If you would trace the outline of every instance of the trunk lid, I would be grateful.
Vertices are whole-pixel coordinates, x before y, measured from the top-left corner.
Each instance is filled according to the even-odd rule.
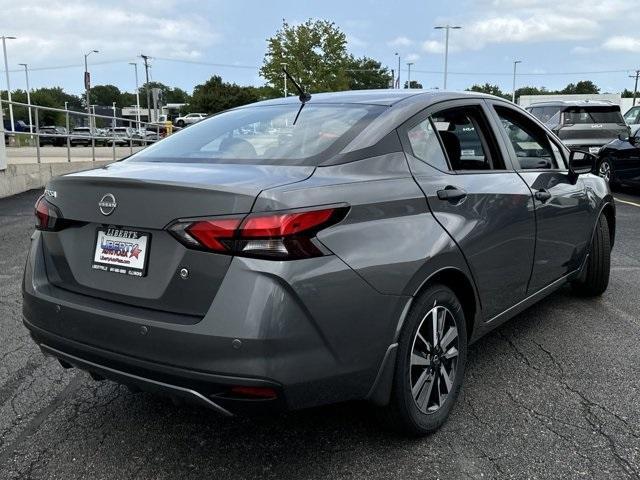
[[[196,322],[206,313],[233,257],[187,249],[164,229],[167,225],[179,218],[198,217],[249,213],[257,196],[263,190],[304,180],[312,174],[314,168],[301,166],[174,164],[146,162],[120,162],[101,168],[53,178],[47,186],[47,200],[58,208],[65,219],[75,221],[71,226],[57,232],[42,232],[43,248],[49,281],[58,288],[138,307],[165,311],[174,322]],[[147,240],[140,245],[145,252],[145,271],[138,276],[97,269],[94,256],[99,238],[99,230],[108,228],[147,235]],[[106,212],[115,206],[109,215],[102,213],[99,203],[109,193],[114,198],[102,203]],[[188,272],[187,278],[182,278],[179,273],[184,267]]]

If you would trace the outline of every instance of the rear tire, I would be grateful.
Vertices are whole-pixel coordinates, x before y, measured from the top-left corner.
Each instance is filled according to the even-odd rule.
[[[572,281],[572,286],[575,292],[584,296],[597,296],[602,294],[607,289],[610,275],[610,257],[611,249],[608,223],[604,215],[601,215],[598,220],[589,251],[589,256],[586,264],[578,279]]]
[[[185,122],[182,120],[178,120],[180,121],[176,122],[176,126],[181,127],[179,128],[183,128],[185,126]]]
[[[601,161],[598,170],[598,175],[607,181],[611,189],[617,188],[618,184],[615,178],[615,173],[613,167],[613,163],[609,157],[607,157]]]
[[[434,285],[427,289],[415,302],[406,320],[400,335],[390,404],[386,408],[386,419],[392,428],[412,436],[423,436],[434,432],[441,427],[448,417],[455,404],[463,381],[467,352],[467,339],[466,324],[462,306],[453,291],[442,285]]]

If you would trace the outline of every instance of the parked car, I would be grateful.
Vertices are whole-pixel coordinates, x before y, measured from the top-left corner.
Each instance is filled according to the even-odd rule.
[[[4,130],[8,132],[12,131],[17,132],[30,132],[30,126],[23,121],[14,119],[13,131],[10,119],[6,115],[3,119],[3,124]],[[35,133],[35,126],[31,128]]]
[[[626,123],[630,126],[640,125],[640,106],[634,106],[629,109],[624,115],[624,119]]]
[[[200,121],[207,117],[207,115],[203,113],[189,113],[189,114],[182,116],[176,118],[174,122],[176,126],[181,127],[199,122]]]
[[[630,136],[617,139],[604,146],[600,151],[599,156],[599,164],[598,171],[600,176],[610,183],[611,187],[626,186],[640,187],[640,125],[635,125]]]
[[[551,101],[532,104],[527,110],[543,122],[572,150],[584,150],[596,155],[601,147],[621,135],[629,136],[629,128],[622,117],[619,106],[609,102],[595,101]]]
[[[108,141],[108,134],[106,129],[97,128],[93,130],[89,127],[76,127],[71,130],[70,146],[91,146],[93,141],[93,146],[105,146]]]
[[[39,128],[39,140],[40,146],[50,145],[55,146],[62,146],[66,145],[67,140],[66,138],[67,132],[66,128],[62,127],[54,126],[44,126]]]
[[[131,144],[134,144],[133,140],[136,132],[134,128],[130,127],[115,127],[110,129],[105,133],[108,139],[106,142],[107,145],[113,145],[114,142],[116,145],[127,146]]]
[[[592,174],[596,158],[585,152],[569,151],[549,129],[512,103],[484,94],[374,90],[313,95],[304,105],[295,97],[251,104],[216,115],[106,167],[52,178],[36,205],[37,231],[32,237],[23,284],[23,321],[40,348],[66,366],[88,370],[94,379],[107,379],[189,400],[228,416],[254,409],[295,409],[362,398],[382,407],[393,426],[415,435],[430,433],[441,426],[455,404],[463,380],[469,344],[567,283],[581,296],[601,295],[607,288],[616,221],[614,201],[604,179]],[[246,134],[244,127],[286,125],[288,134]],[[461,149],[462,131],[474,153]]]

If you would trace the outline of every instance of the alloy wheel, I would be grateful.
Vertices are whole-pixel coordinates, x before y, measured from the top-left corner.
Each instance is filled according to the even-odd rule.
[[[412,395],[419,410],[427,414],[433,413],[440,409],[451,392],[456,375],[459,347],[459,341],[458,330],[455,318],[446,307],[434,305],[432,309],[424,316],[416,332],[412,345],[409,376]]]
[[[604,161],[600,164],[599,171],[599,176],[606,180],[608,182],[610,181],[611,175],[611,168],[609,162],[605,161]]]

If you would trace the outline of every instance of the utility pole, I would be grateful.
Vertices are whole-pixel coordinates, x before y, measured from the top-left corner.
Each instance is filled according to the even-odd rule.
[[[16,37],[10,36],[1,36],[2,40],[4,59],[6,78],[8,96],[11,131],[15,131],[13,111],[12,101],[9,72],[7,55],[6,44],[6,40],[11,40],[16,39]]]
[[[285,72],[286,68],[288,64],[286,63],[281,63],[281,65],[283,69],[284,87],[284,96],[285,98],[288,96],[287,87],[287,76]]]
[[[140,123],[140,106],[138,77],[137,62],[130,62],[130,65],[134,65],[135,77],[136,99],[136,129],[138,132],[141,128]]]
[[[25,70],[26,82],[27,104],[29,105],[28,109],[29,127],[30,134],[34,133],[33,132],[32,117],[30,94],[29,76],[28,71],[28,65],[24,63],[20,63],[19,65],[24,67]]]
[[[87,113],[89,114],[89,126],[92,132],[94,127],[93,122],[91,117],[90,88],[90,75],[88,71],[88,64],[87,57],[93,53],[100,53],[96,49],[84,54],[84,67],[85,65],[84,79],[86,94]]]
[[[442,26],[435,26],[434,29],[440,30],[445,29],[445,49],[444,72],[444,82],[443,89],[446,90],[447,88],[448,64],[449,37],[449,33],[451,29],[461,29],[461,26],[452,26],[448,24]]]
[[[407,89],[411,89],[411,66],[415,63],[411,62],[407,62],[408,70],[408,74]]]
[[[400,89],[401,88],[400,84],[400,80],[401,74],[400,76],[401,64],[401,57],[399,53],[397,52],[395,52],[395,54],[398,58],[398,66],[396,84],[396,88]]]
[[[633,102],[632,106],[635,106],[636,102],[637,93],[638,87],[638,80],[640,76],[640,70],[636,70],[635,73],[635,75],[629,77],[631,78],[635,78],[635,82],[633,98]]]
[[[149,124],[152,120],[151,115],[151,100],[149,86],[149,66],[148,61],[150,58],[149,56],[142,54],[140,56],[144,61],[146,80],[145,88],[147,100],[147,106],[148,116],[147,121]]]
[[[516,72],[517,64],[522,63],[522,61],[520,60],[515,60],[513,63],[513,85],[512,102],[515,103],[516,101]]]

